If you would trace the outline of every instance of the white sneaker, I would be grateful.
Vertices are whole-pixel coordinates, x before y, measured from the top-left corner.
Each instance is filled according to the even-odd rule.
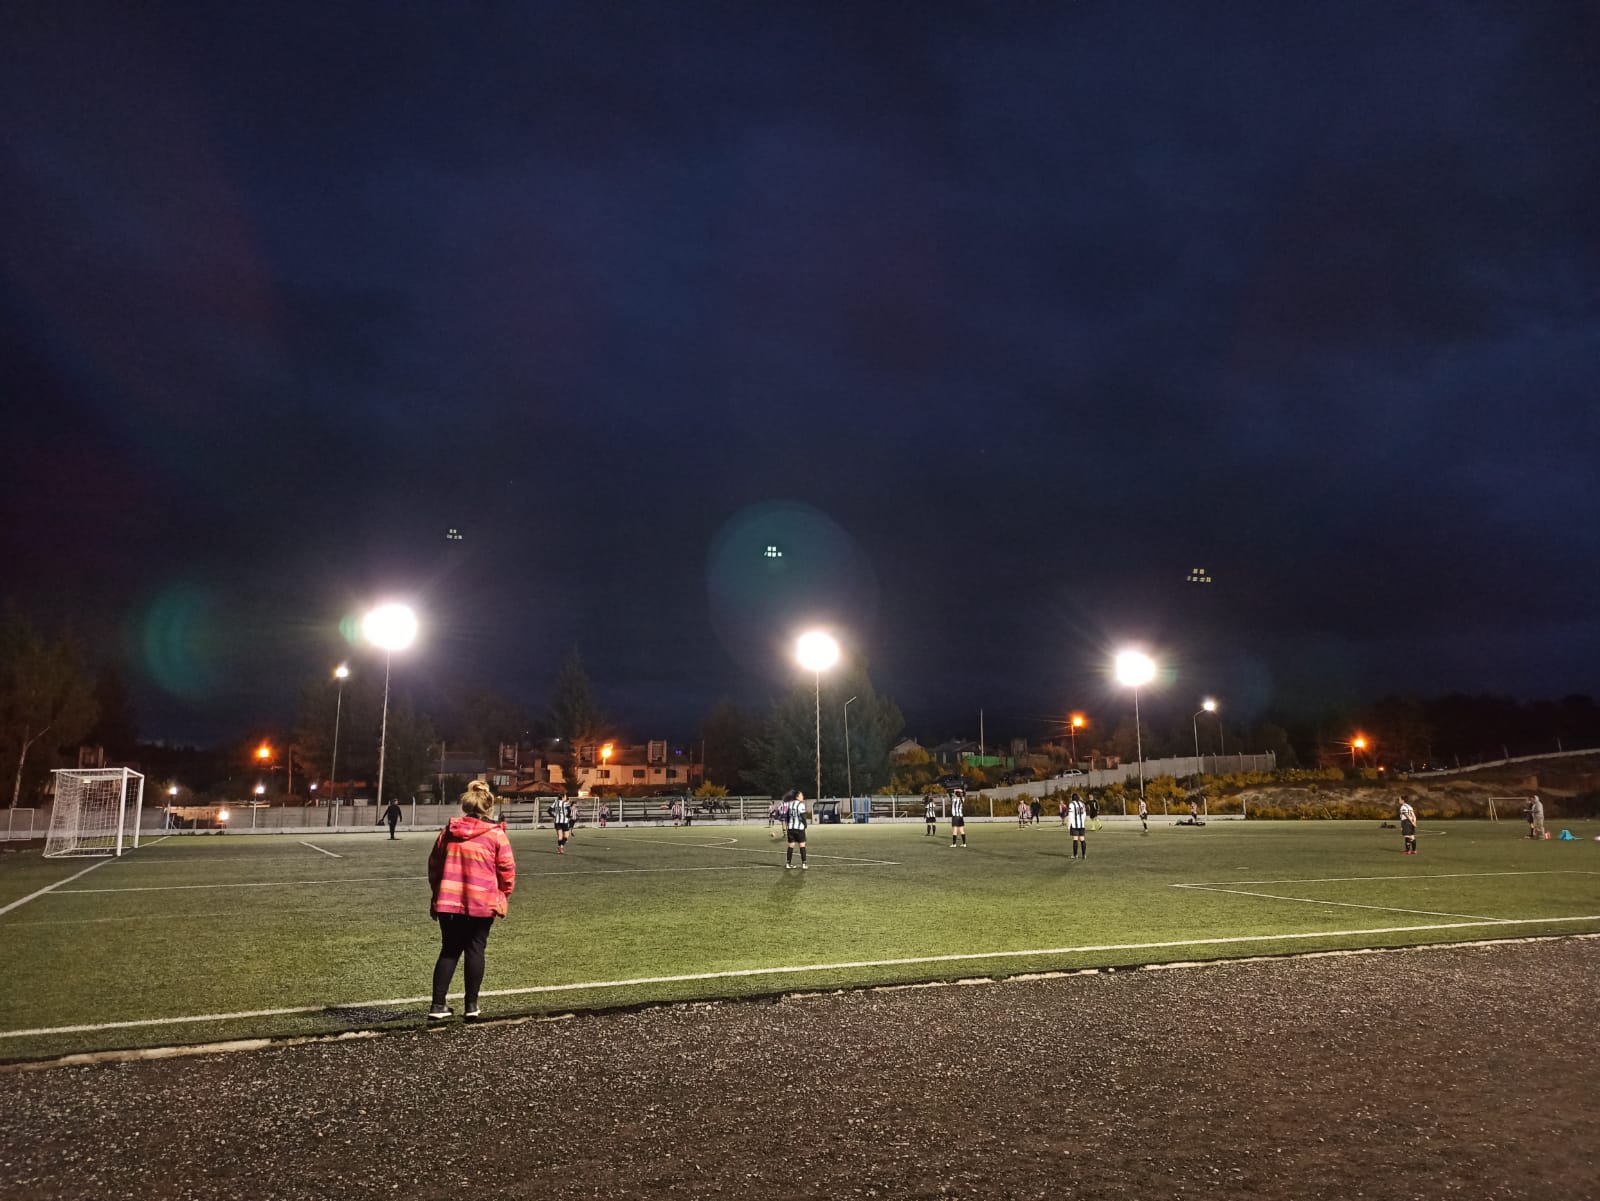
[[[801,866],[801,870],[808,870],[808,863],[802,862]]]
[[[429,1022],[435,1022],[447,1020],[452,1016],[452,1010],[447,1006],[431,1007],[426,1016]]]
[[[786,870],[790,870],[793,868],[793,864],[789,862],[786,862],[785,867]]]

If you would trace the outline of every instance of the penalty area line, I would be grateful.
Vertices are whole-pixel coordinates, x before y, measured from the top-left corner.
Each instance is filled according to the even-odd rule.
[[[301,841],[300,845],[304,846],[336,859],[342,859],[344,856],[334,853],[307,841]]]
[[[1312,939],[1414,933],[1487,927],[1538,926],[1577,922],[1600,922],[1600,914],[1566,917],[1469,921],[1374,928],[1240,936],[967,953],[802,965],[789,965],[536,986],[482,991],[481,996],[508,997],[620,989],[655,984],[689,983],[722,979],[773,977],[889,967],[1002,960],[1078,954],[1252,944],[1294,943]],[[172,1016],[64,1026],[0,1031],[0,1039],[6,1039],[302,1015],[349,1009],[389,1008],[428,1002],[429,995],[196,1015]]]
[[[100,860],[86,868],[72,875],[27,895],[0,908],[0,915],[7,913],[39,897],[43,896],[80,877],[112,861],[108,858]]]

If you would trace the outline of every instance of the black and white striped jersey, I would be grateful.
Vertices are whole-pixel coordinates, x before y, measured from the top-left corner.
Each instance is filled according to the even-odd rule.
[[[572,819],[573,806],[569,800],[561,798],[552,802],[551,809],[552,819],[557,825],[570,823]]]
[[[785,819],[785,826],[787,830],[804,831],[807,827],[807,812],[805,803],[801,801],[795,801],[788,804]]]
[[[929,822],[935,821],[938,815],[938,809],[937,802],[930,797],[925,800],[925,820]]]
[[[964,798],[961,794],[957,793],[951,795],[950,806],[950,813],[952,818],[959,818],[964,817]]]
[[[1068,805],[1068,828],[1083,829],[1087,823],[1087,810],[1082,800],[1075,798]]]

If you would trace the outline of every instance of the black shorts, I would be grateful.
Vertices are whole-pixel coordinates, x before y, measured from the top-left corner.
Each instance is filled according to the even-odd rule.
[[[956,815],[951,817],[951,827],[953,831],[959,829],[964,830],[964,816]]]
[[[1069,832],[1071,837],[1086,837],[1086,827],[1082,826],[1069,826]]]
[[[1416,827],[1414,822],[1406,821],[1402,820],[1400,824],[1403,836],[1410,836],[1414,835],[1416,831]]]
[[[554,827],[557,832],[569,832],[573,827],[573,822],[556,822]]]
[[[788,829],[786,832],[788,843],[804,843],[806,839],[806,831],[803,829]]]

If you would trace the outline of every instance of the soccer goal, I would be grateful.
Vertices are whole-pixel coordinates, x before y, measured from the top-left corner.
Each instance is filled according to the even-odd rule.
[[[137,849],[144,779],[143,775],[125,768],[106,769],[60,769],[53,772],[55,779],[54,802],[43,856],[47,857],[121,855],[125,849]]]

